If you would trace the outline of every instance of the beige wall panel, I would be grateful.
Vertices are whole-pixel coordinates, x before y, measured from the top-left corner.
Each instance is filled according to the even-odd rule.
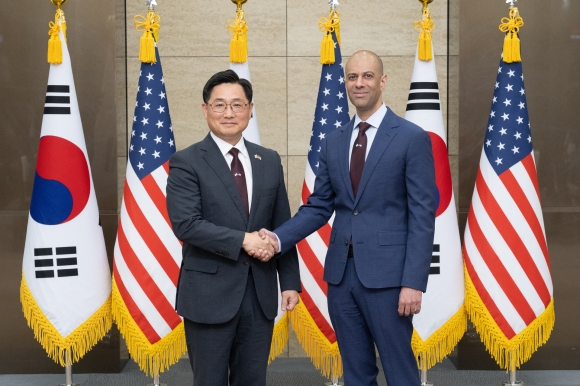
[[[307,357],[307,355],[301,345],[297,338],[297,337],[293,329],[291,327],[290,332],[288,346],[288,356],[292,358],[303,357]]]
[[[288,186],[287,186],[292,216],[299,210],[302,188],[307,160],[307,156],[288,156]]]
[[[451,56],[449,59],[449,98],[448,105],[449,103],[448,138],[448,150],[451,155],[459,155],[459,56]]]
[[[127,120],[126,109],[126,98],[127,88],[125,84],[125,78],[126,74],[125,67],[125,59],[117,57],[115,60],[115,103],[116,107],[117,147],[117,156],[125,156],[127,149],[127,125],[126,118]]]
[[[452,183],[456,208],[458,208],[458,204],[459,174],[459,156],[455,155],[450,155],[449,158],[451,175],[452,177]]]
[[[125,2],[124,0],[115,0],[115,24],[116,28],[115,39],[116,47],[115,45],[116,57],[125,57]]]
[[[404,117],[408,98],[415,57],[414,56],[396,57],[383,57],[384,71],[387,76],[387,84],[383,92],[383,101],[399,116]],[[355,112],[354,108],[351,108],[351,116]]]
[[[338,9],[341,19],[342,52],[346,55],[350,55],[359,49],[367,49],[373,51],[382,56],[414,55],[416,51],[418,32],[414,30],[413,22],[421,19],[421,5],[418,1],[404,0],[369,0],[365,1],[347,0],[341,0]],[[326,1],[292,0],[288,9],[288,56],[319,56],[321,39],[323,35],[318,28],[319,17],[328,17],[329,9]],[[447,26],[447,0],[437,0],[430,5],[432,17],[436,25],[433,36],[436,46],[442,47],[439,54],[446,54],[447,46],[446,40]]]
[[[118,213],[120,211],[123,195],[125,178],[127,165],[127,157],[123,156],[118,156],[117,159],[117,201],[118,205],[117,208]]]
[[[459,55],[459,28],[460,6],[460,0],[449,0],[449,55]]]
[[[161,2],[156,8],[156,12],[160,15],[160,42],[165,42],[164,56],[229,56],[229,47],[231,36],[226,27],[229,20],[235,19],[236,7],[231,1],[223,0],[218,3],[198,0],[178,0]],[[247,14],[249,50],[249,55],[286,56],[286,1],[278,0],[258,1],[254,0],[246,3],[243,7]],[[148,8],[140,1],[127,2],[128,34],[128,53],[137,53],[140,35],[133,27],[133,18],[136,14],[145,15]]]

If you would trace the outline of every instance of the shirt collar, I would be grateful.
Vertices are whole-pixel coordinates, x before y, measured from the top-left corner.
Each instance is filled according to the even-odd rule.
[[[218,137],[211,131],[210,134],[220,150],[223,156],[226,156],[231,149],[233,147],[237,148],[244,157],[249,158],[248,152],[245,144],[243,136],[242,136],[237,144],[233,146],[227,142]]]
[[[368,123],[373,127],[378,129],[384,118],[387,113],[388,109],[383,102],[382,104],[377,111],[370,116],[366,121]],[[357,128],[358,124],[362,121],[357,114],[355,117],[354,124],[353,128]]]

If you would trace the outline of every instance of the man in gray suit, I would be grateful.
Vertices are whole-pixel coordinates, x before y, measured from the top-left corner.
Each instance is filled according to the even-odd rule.
[[[297,255],[294,247],[282,255],[272,256],[274,251],[268,240],[262,239],[256,231],[262,228],[275,229],[291,217],[280,157],[276,152],[244,140],[242,134],[248,124],[253,109],[251,84],[246,80],[240,79],[234,71],[228,70],[216,74],[209,79],[204,88],[202,109],[210,130],[204,140],[174,154],[171,159],[167,189],[167,206],[174,233],[183,243],[183,260],[177,291],[176,310],[184,319],[187,346],[196,386],[225,386],[229,384],[235,386],[258,386],[266,384],[266,370],[278,300],[278,275],[282,294],[281,310],[292,310],[299,300],[298,293],[301,289]],[[267,251],[259,258],[252,258],[249,254],[260,249]]]

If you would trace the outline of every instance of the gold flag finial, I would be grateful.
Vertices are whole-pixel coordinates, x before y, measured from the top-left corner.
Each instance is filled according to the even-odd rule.
[[[418,44],[418,59],[426,61],[432,60],[432,32],[434,28],[434,24],[431,18],[430,13],[428,6],[433,0],[418,0],[423,4],[422,13],[422,20],[414,22],[414,25],[420,33]]]
[[[248,28],[246,22],[246,15],[241,6],[248,1],[246,0],[230,0],[237,5],[236,18],[237,19],[228,21],[227,28],[232,36],[230,44],[230,62],[235,63],[243,63],[247,62],[248,52],[247,32]]]
[[[59,34],[62,31],[64,37],[66,40],[66,23],[64,13],[61,8],[62,6],[68,0],[50,0],[57,8],[54,22],[49,22],[49,29],[48,33],[50,36],[48,43],[48,48],[47,59],[48,63],[57,65],[62,63],[62,43]]]
[[[524,24],[523,20],[519,14],[518,8],[514,6],[514,5],[517,0],[506,0],[506,4],[510,4],[509,17],[505,17],[501,19],[501,23],[499,27],[500,31],[506,34],[505,36],[503,50],[503,61],[506,63],[521,62],[520,41],[518,34],[520,29]]]
[[[328,19],[323,17],[319,18],[319,28],[324,34],[321,44],[320,61],[321,64],[335,64],[335,48],[332,33],[335,33],[338,44],[341,45],[340,26],[340,16],[336,8],[339,4],[337,0],[329,0],[330,13]]]
[[[157,4],[155,0],[146,0],[145,4],[148,8],[147,16],[137,15],[134,18],[134,22],[137,32],[144,32],[140,39],[140,47],[139,58],[142,63],[156,63],[156,58],[155,45],[159,38],[158,32],[160,28],[159,21],[160,23],[160,16],[155,13],[154,8]]]

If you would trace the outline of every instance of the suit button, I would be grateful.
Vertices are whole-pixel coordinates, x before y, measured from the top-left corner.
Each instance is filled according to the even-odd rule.
[[[244,265],[248,265],[249,264],[248,260],[244,260],[243,263]]]
[[[357,216],[359,213],[359,212],[356,208],[353,212],[353,215]]]

